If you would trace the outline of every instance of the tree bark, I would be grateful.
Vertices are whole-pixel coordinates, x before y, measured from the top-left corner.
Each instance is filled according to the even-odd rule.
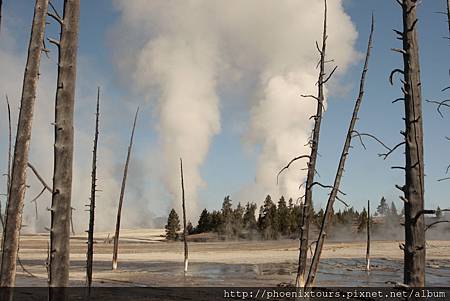
[[[405,206],[405,236],[404,259],[404,284],[415,287],[423,287],[425,284],[425,258],[426,254],[425,245],[425,225],[423,212],[424,208],[424,177],[422,108],[419,53],[419,48],[417,34],[417,19],[416,12],[417,2],[412,0],[403,0],[402,6],[403,14],[403,31],[402,35],[403,43],[404,79],[405,129],[405,184],[404,188]]]
[[[369,272],[370,270],[370,230],[370,202],[368,199],[367,206],[367,239],[366,258],[366,271]]]
[[[325,0],[324,3],[324,16],[323,27],[322,46],[320,51],[320,68],[318,80],[318,90],[316,115],[314,117],[315,122],[314,123],[313,134],[311,142],[311,148],[305,191],[305,202],[302,208],[302,214],[300,224],[300,246],[298,266],[296,281],[296,287],[299,288],[304,287],[305,283],[305,276],[307,264],[307,257],[309,238],[309,229],[311,217],[313,190],[312,184],[314,181],[316,170],[316,165],[319,145],[320,131],[324,105],[324,81],[325,71],[326,51],[327,29],[327,1]]]
[[[49,286],[54,288],[68,287],[70,258],[70,232],[71,204],[74,137],[73,122],[75,95],[77,63],[77,56],[80,6],[79,0],[64,0],[64,8],[59,45],[58,72],[55,111],[55,132],[53,186],[51,214],[50,249],[50,273]],[[65,290],[52,289],[50,295],[50,300],[65,300]]]
[[[27,60],[24,76],[20,110],[15,145],[14,154],[9,187],[4,234],[0,282],[0,287],[11,287],[15,285],[16,268],[20,231],[22,220],[22,215],[26,186],[26,173],[32,129],[32,124],[37,87],[39,76],[40,59],[44,37],[48,4],[48,0],[36,0]]]
[[[307,280],[305,284],[305,288],[313,286],[320,260],[320,258],[328,228],[331,223],[333,215],[333,206],[339,192],[339,188],[345,165],[348,155],[355,126],[358,119],[359,107],[360,109],[364,94],[364,87],[367,70],[372,47],[372,41],[374,29],[374,20],[372,15],[372,21],[370,34],[367,49],[365,61],[360,82],[359,94],[355,104],[352,116],[343,149],[341,155],[332,190],[329,196],[321,227],[314,254],[311,263]]]
[[[89,227],[88,231],[87,258],[87,265],[86,274],[88,289],[88,296],[90,296],[92,281],[92,276],[93,256],[94,252],[93,248],[94,244],[94,228],[95,214],[96,192],[97,168],[97,151],[99,131],[99,113],[100,91],[100,87],[98,87],[96,112],[95,133],[94,137],[93,156],[92,161],[91,184],[90,210]]]
[[[139,106],[135,114],[132,130],[130,141],[128,149],[127,156],[123,176],[121,188],[119,200],[117,216],[116,221],[116,227],[115,231],[113,251],[112,267],[113,271],[117,269],[118,251],[119,238],[120,230],[121,214],[124,196],[125,192],[126,182],[129,164],[131,153],[136,124],[137,119],[139,110]]]
[[[184,250],[184,274],[186,274],[188,269],[188,250],[187,235],[188,237],[187,228],[186,218],[185,201],[184,178],[183,171],[183,167],[182,158],[180,158],[180,163],[181,179],[182,197],[182,201],[183,221],[183,230]]]

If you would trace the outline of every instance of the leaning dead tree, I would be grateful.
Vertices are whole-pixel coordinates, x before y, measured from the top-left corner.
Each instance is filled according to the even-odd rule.
[[[79,0],[64,0],[63,17],[59,16],[56,11],[47,13],[60,24],[61,30],[59,41],[48,39],[51,43],[57,46],[59,52],[58,61],[58,69],[57,88],[55,106],[55,129],[54,162],[52,204],[50,209],[51,215],[49,276],[49,286],[55,288],[67,287],[69,278],[70,236],[70,221],[72,213],[71,205],[72,187],[72,177],[74,142],[74,135],[73,124],[76,78],[80,4]],[[64,290],[51,290],[50,300],[62,300],[66,298]]]
[[[403,26],[403,31],[395,31],[403,44],[402,49],[395,49],[403,55],[403,70],[395,69],[391,74],[391,79],[394,74],[399,73],[403,75],[403,98],[405,113],[405,130],[404,134],[405,154],[405,183],[404,187],[399,187],[404,194],[402,198],[404,202],[405,220],[405,244],[402,248],[404,252],[404,284],[413,287],[423,287],[425,283],[425,241],[424,200],[424,167],[422,106],[418,39],[417,34],[417,24],[418,20],[416,14],[418,2],[414,0],[404,0],[399,2],[402,8]]]
[[[139,107],[138,107],[135,114],[134,119],[131,135],[130,141],[127,154],[122,181],[121,189],[120,193],[116,223],[116,227],[115,231],[113,251],[112,267],[113,271],[117,269],[118,253],[118,249],[120,229],[121,215],[122,208],[125,191],[127,177],[129,164],[133,142],[136,124],[137,119],[139,110]]]
[[[328,76],[326,76],[325,69],[326,62],[327,20],[327,1],[325,0],[324,3],[324,17],[322,43],[321,47],[316,43],[317,49],[320,55],[320,59],[318,65],[319,69],[318,86],[318,92],[317,96],[311,95],[302,95],[302,97],[312,98],[317,101],[317,105],[316,114],[310,118],[314,120],[314,125],[311,137],[308,143],[311,149],[310,155],[304,155],[293,159],[286,167],[282,169],[278,175],[289,167],[294,161],[306,158],[309,159],[307,170],[307,177],[305,186],[304,203],[302,206],[302,213],[299,227],[300,233],[300,247],[297,273],[296,280],[296,287],[303,287],[305,283],[305,276],[307,264],[308,239],[312,208],[312,201],[314,181],[316,170],[316,165],[318,153],[320,133],[321,124],[323,113],[325,99],[324,98],[324,86],[336,69],[336,66]]]
[[[368,199],[367,206],[367,223],[366,227],[367,233],[367,238],[366,257],[366,271],[369,272],[370,270],[370,244],[371,240],[370,235],[370,224],[371,220],[370,209],[370,202]]]
[[[340,199],[337,194],[342,193],[339,189],[346,162],[348,156],[355,127],[358,117],[359,110],[363,99],[366,74],[368,70],[368,65],[372,47],[372,43],[374,28],[374,19],[372,15],[372,21],[369,39],[366,54],[365,61],[360,81],[359,94],[356,100],[352,116],[341,155],[333,186],[330,187],[331,189],[328,200],[316,245],[314,254],[311,263],[307,280],[306,279],[305,288],[308,288],[314,285],[315,280],[325,239],[330,225],[331,225],[333,214],[333,207],[336,199]]]
[[[89,210],[89,227],[88,231],[87,254],[86,276],[88,289],[88,297],[91,291],[92,277],[94,246],[94,232],[95,210],[96,196],[97,188],[96,184],[97,178],[97,151],[99,131],[99,117],[100,89],[98,86],[97,95],[96,115],[95,128],[94,141],[92,162],[91,181],[91,192]]]
[[[184,272],[186,275],[188,268],[188,249],[187,236],[188,236],[186,219],[185,198],[184,182],[183,165],[182,158],[180,158],[180,171],[181,177],[182,201],[183,221],[183,231],[184,251]]]
[[[26,172],[28,160],[33,118],[39,75],[40,60],[42,51],[45,31],[48,0],[36,0],[27,60],[24,76],[20,109],[12,166],[8,195],[3,243],[0,283],[1,287],[11,287],[15,285],[16,267],[23,207],[26,187]]]

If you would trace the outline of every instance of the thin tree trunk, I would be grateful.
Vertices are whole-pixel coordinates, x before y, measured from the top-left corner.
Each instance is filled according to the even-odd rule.
[[[89,297],[91,292],[92,278],[92,272],[94,248],[94,226],[95,214],[96,192],[97,168],[97,150],[99,131],[99,113],[100,91],[100,87],[98,87],[96,112],[95,133],[94,137],[93,156],[92,161],[91,184],[90,213],[88,235],[87,260],[87,265],[86,274],[88,289],[88,295]]]
[[[55,132],[53,186],[51,214],[50,249],[50,275],[49,286],[53,288],[68,287],[70,258],[70,232],[72,179],[74,139],[73,121],[76,83],[78,36],[80,4],[79,0],[64,0],[64,11],[61,23],[61,31],[59,44],[57,43],[59,50],[57,88],[55,108]],[[50,295],[50,300],[66,300],[65,290],[52,289]]]
[[[127,156],[123,176],[121,188],[119,200],[117,216],[116,221],[116,227],[115,231],[113,251],[112,267],[113,271],[117,269],[118,253],[118,249],[120,229],[121,215],[122,208],[125,191],[127,175],[133,142],[134,134],[139,110],[139,106],[135,114],[131,135],[130,141],[128,149]]]
[[[370,200],[368,200],[367,207],[367,240],[366,259],[366,271],[369,272],[370,270],[370,218],[371,220],[370,213]]]
[[[448,25],[449,37],[448,37],[450,40],[450,0],[447,0],[447,19]]]
[[[302,214],[300,224],[300,246],[298,266],[296,281],[296,287],[299,288],[304,287],[305,283],[305,276],[307,264],[307,257],[309,238],[309,228],[311,219],[313,190],[313,186],[316,170],[316,166],[319,144],[320,131],[324,105],[324,81],[325,71],[326,51],[327,29],[327,1],[325,0],[324,3],[324,16],[323,27],[322,46],[320,51],[320,67],[318,81],[318,90],[316,115],[314,117],[315,122],[314,124],[312,140],[310,141],[311,149],[308,167],[307,177],[305,191],[305,203],[302,209]]]
[[[5,223],[4,216],[6,219],[6,213],[8,206],[9,194],[11,178],[11,170],[12,138],[12,129],[11,112],[9,100],[8,95],[6,95],[7,108],[8,116],[8,154],[7,167],[6,198],[5,214],[4,215],[2,210],[0,210],[0,217],[2,226],[3,236],[4,234],[5,227]],[[2,242],[2,248],[1,248],[3,251],[3,239]]]
[[[417,19],[416,12],[417,2],[412,0],[403,0],[403,31],[402,35],[403,41],[404,77],[405,129],[405,139],[406,143],[405,148],[405,184],[404,189],[405,205],[405,235],[404,258],[404,284],[415,287],[423,287],[425,284],[425,259],[426,255],[425,242],[424,199],[424,165],[422,112],[422,108],[419,54],[419,48],[417,34]]]
[[[364,96],[364,87],[372,45],[372,40],[374,29],[374,20],[372,15],[372,21],[370,35],[368,43],[365,61],[360,82],[359,94],[355,104],[352,117],[347,134],[344,146],[341,155],[334,183],[330,194],[328,200],[318,239],[313,257],[305,287],[310,287],[314,285],[316,275],[325,239],[327,234],[328,228],[331,223],[333,215],[333,206],[338,194],[341,180],[344,170],[346,160],[348,155],[355,126],[358,119],[358,112]]]
[[[182,197],[182,201],[183,221],[183,230],[184,250],[184,274],[186,274],[188,269],[188,250],[187,235],[188,237],[187,228],[186,218],[185,201],[184,178],[183,171],[183,167],[182,158],[180,158],[180,163],[181,179]]]
[[[16,267],[20,232],[26,185],[26,173],[32,129],[32,124],[37,87],[39,76],[40,59],[44,37],[48,4],[48,0],[36,0],[27,60],[24,76],[20,111],[14,152],[14,156],[9,186],[7,206],[7,211],[3,241],[3,246],[0,283],[0,287],[11,287],[15,285]]]

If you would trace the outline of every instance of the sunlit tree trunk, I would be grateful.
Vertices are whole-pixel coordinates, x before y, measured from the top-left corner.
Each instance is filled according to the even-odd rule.
[[[11,174],[9,181],[9,187],[3,243],[0,283],[1,287],[11,287],[15,285],[16,267],[23,207],[26,187],[26,174],[29,152],[31,138],[32,126],[39,74],[40,61],[45,32],[47,10],[48,6],[48,0],[36,0],[27,60],[24,76],[20,109]]]
[[[60,24],[61,28],[60,40],[57,44],[59,49],[57,87],[55,109],[55,129],[53,187],[51,214],[50,253],[50,268],[49,285],[53,288],[67,287],[69,279],[70,239],[70,230],[71,208],[73,158],[74,142],[74,132],[73,125],[76,79],[80,3],[79,0],[64,0],[64,8],[63,17]],[[50,295],[50,300],[65,300],[64,291],[54,289]]]

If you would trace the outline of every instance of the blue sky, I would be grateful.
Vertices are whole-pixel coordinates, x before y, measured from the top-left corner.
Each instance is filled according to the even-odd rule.
[[[344,6],[358,32],[356,47],[361,54],[365,51],[370,23],[370,16],[373,11],[376,19],[373,54],[371,58],[366,86],[366,94],[361,110],[357,129],[361,132],[369,132],[381,138],[391,147],[401,140],[399,132],[404,126],[402,119],[403,108],[401,103],[391,104],[392,100],[401,96],[400,85],[390,86],[387,79],[391,69],[402,66],[402,57],[389,49],[401,46],[392,29],[401,29],[400,9],[394,1],[344,0]],[[201,176],[207,183],[207,187],[199,190],[200,207],[219,208],[224,196],[230,194],[233,199],[243,187],[255,181],[258,147],[254,153],[245,149],[240,123],[247,119],[249,106],[245,101],[221,101],[221,132],[213,138],[206,158],[200,169]],[[82,63],[79,75],[90,70],[90,79],[94,80],[92,88],[77,92],[83,97],[90,97],[94,100],[96,83],[100,83],[105,89],[105,97],[112,99],[110,104],[138,97],[118,73],[112,49],[118,36],[113,33],[120,19],[120,13],[110,0],[81,1],[81,20],[79,52]],[[403,173],[389,168],[393,165],[402,165],[404,161],[401,150],[385,161],[376,155],[384,150],[376,143],[366,139],[367,151],[354,141],[341,188],[347,193],[347,201],[360,210],[369,199],[377,203],[383,194],[389,201],[394,201],[399,205],[398,192],[393,185],[403,183]],[[448,72],[450,65],[449,42],[441,37],[448,35],[445,17],[435,13],[444,9],[446,1],[423,1],[419,11],[419,31],[423,95],[424,99],[448,99],[449,93],[445,94],[440,90],[450,83]],[[318,168],[321,182],[328,184],[332,183],[357,91],[362,61],[355,61],[341,79],[348,92],[330,96],[321,134]],[[426,197],[427,207],[448,207],[449,184],[436,180],[445,176],[445,168],[450,162],[450,143],[444,139],[449,133],[449,115],[442,118],[437,114],[433,105],[424,103],[425,153],[426,167]],[[5,0],[4,17],[9,33],[16,40],[17,48],[26,49],[32,12],[31,0]],[[155,129],[157,116],[152,105],[147,103],[142,109],[142,129],[138,129],[135,148],[137,158],[151,160],[146,151],[156,145],[158,134]],[[110,132],[115,132],[120,143],[114,151],[125,153],[133,106],[126,106],[122,112],[120,122],[109,122]],[[218,93],[225,98],[238,98],[248,94],[244,87],[234,93]],[[324,207],[326,192],[318,190],[314,201],[317,207]],[[157,215],[165,214],[170,205],[162,205],[152,211]],[[163,190],[160,183],[150,182],[146,183],[155,190]],[[55,36],[55,28],[52,24],[48,30],[48,36]],[[113,162],[120,167],[122,161]]]

